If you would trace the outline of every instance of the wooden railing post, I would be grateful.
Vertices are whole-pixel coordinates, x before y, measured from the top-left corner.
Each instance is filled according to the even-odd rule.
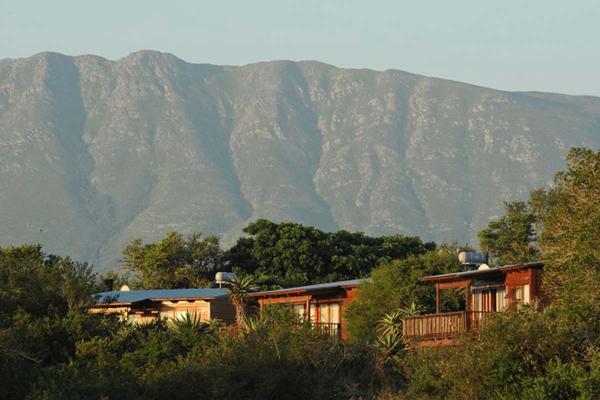
[[[470,332],[472,328],[472,312],[466,311],[465,312],[466,329],[465,332]]]

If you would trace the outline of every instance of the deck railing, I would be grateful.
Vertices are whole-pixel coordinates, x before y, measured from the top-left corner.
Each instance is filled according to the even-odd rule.
[[[405,339],[411,339],[415,340],[424,339],[444,339],[453,337],[468,332],[476,332],[484,321],[489,312],[469,311],[454,312],[406,317],[403,322],[403,335]]]
[[[340,337],[341,335],[341,324],[339,323],[329,323],[317,322],[313,322],[312,324],[315,330],[316,330],[323,334],[332,336],[336,336]]]

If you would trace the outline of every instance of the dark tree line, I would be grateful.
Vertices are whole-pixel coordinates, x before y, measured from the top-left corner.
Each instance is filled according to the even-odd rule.
[[[423,243],[420,238],[397,235],[371,237],[359,232],[350,232],[343,230],[330,233],[296,223],[276,223],[262,219],[249,224],[244,230],[248,237],[241,238],[226,254],[226,258],[232,268],[246,274],[254,274],[262,283],[276,285],[289,286],[365,277],[377,265],[397,259],[405,258],[411,255],[422,254],[435,247],[435,243]]]
[[[132,279],[134,286],[144,288],[168,288],[199,287],[209,285],[216,271],[234,271],[244,275],[253,275],[258,283],[265,287],[283,287],[365,277],[377,265],[394,260],[424,253],[436,247],[434,243],[423,243],[420,238],[397,235],[371,237],[359,232],[338,231],[330,233],[296,223],[276,223],[263,219],[251,223],[243,230],[246,236],[241,238],[228,250],[220,249],[218,237],[210,236],[203,239],[199,232],[186,237],[173,231],[157,242],[145,244],[136,239],[124,248],[122,263],[124,268],[133,274]]]

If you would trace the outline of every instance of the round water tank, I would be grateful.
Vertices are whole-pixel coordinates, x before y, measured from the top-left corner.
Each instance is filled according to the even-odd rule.
[[[480,264],[487,263],[487,254],[483,253],[475,252],[461,252],[458,256],[459,262],[462,264]]]
[[[216,283],[220,283],[229,282],[235,278],[235,273],[231,272],[217,272],[215,276],[215,281]]]
[[[120,289],[120,291],[130,291],[130,290],[129,286],[125,285],[123,285]]]
[[[490,269],[489,265],[485,264],[482,264],[476,269],[481,270],[488,270]]]

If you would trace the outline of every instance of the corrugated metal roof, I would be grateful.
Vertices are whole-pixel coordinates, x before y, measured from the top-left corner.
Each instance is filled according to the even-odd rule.
[[[120,291],[113,291],[98,293],[98,303],[132,303],[147,300],[191,299],[208,299],[226,296],[229,294],[229,290],[225,288],[204,288],[200,289],[178,289],[156,290],[142,290]]]
[[[251,293],[247,296],[252,297],[258,297],[264,295],[278,294],[282,294],[292,292],[301,292],[318,291],[323,290],[343,287],[348,286],[356,286],[360,284],[365,279],[356,279],[352,280],[349,280],[318,284],[296,287],[288,288],[266,291]]]

